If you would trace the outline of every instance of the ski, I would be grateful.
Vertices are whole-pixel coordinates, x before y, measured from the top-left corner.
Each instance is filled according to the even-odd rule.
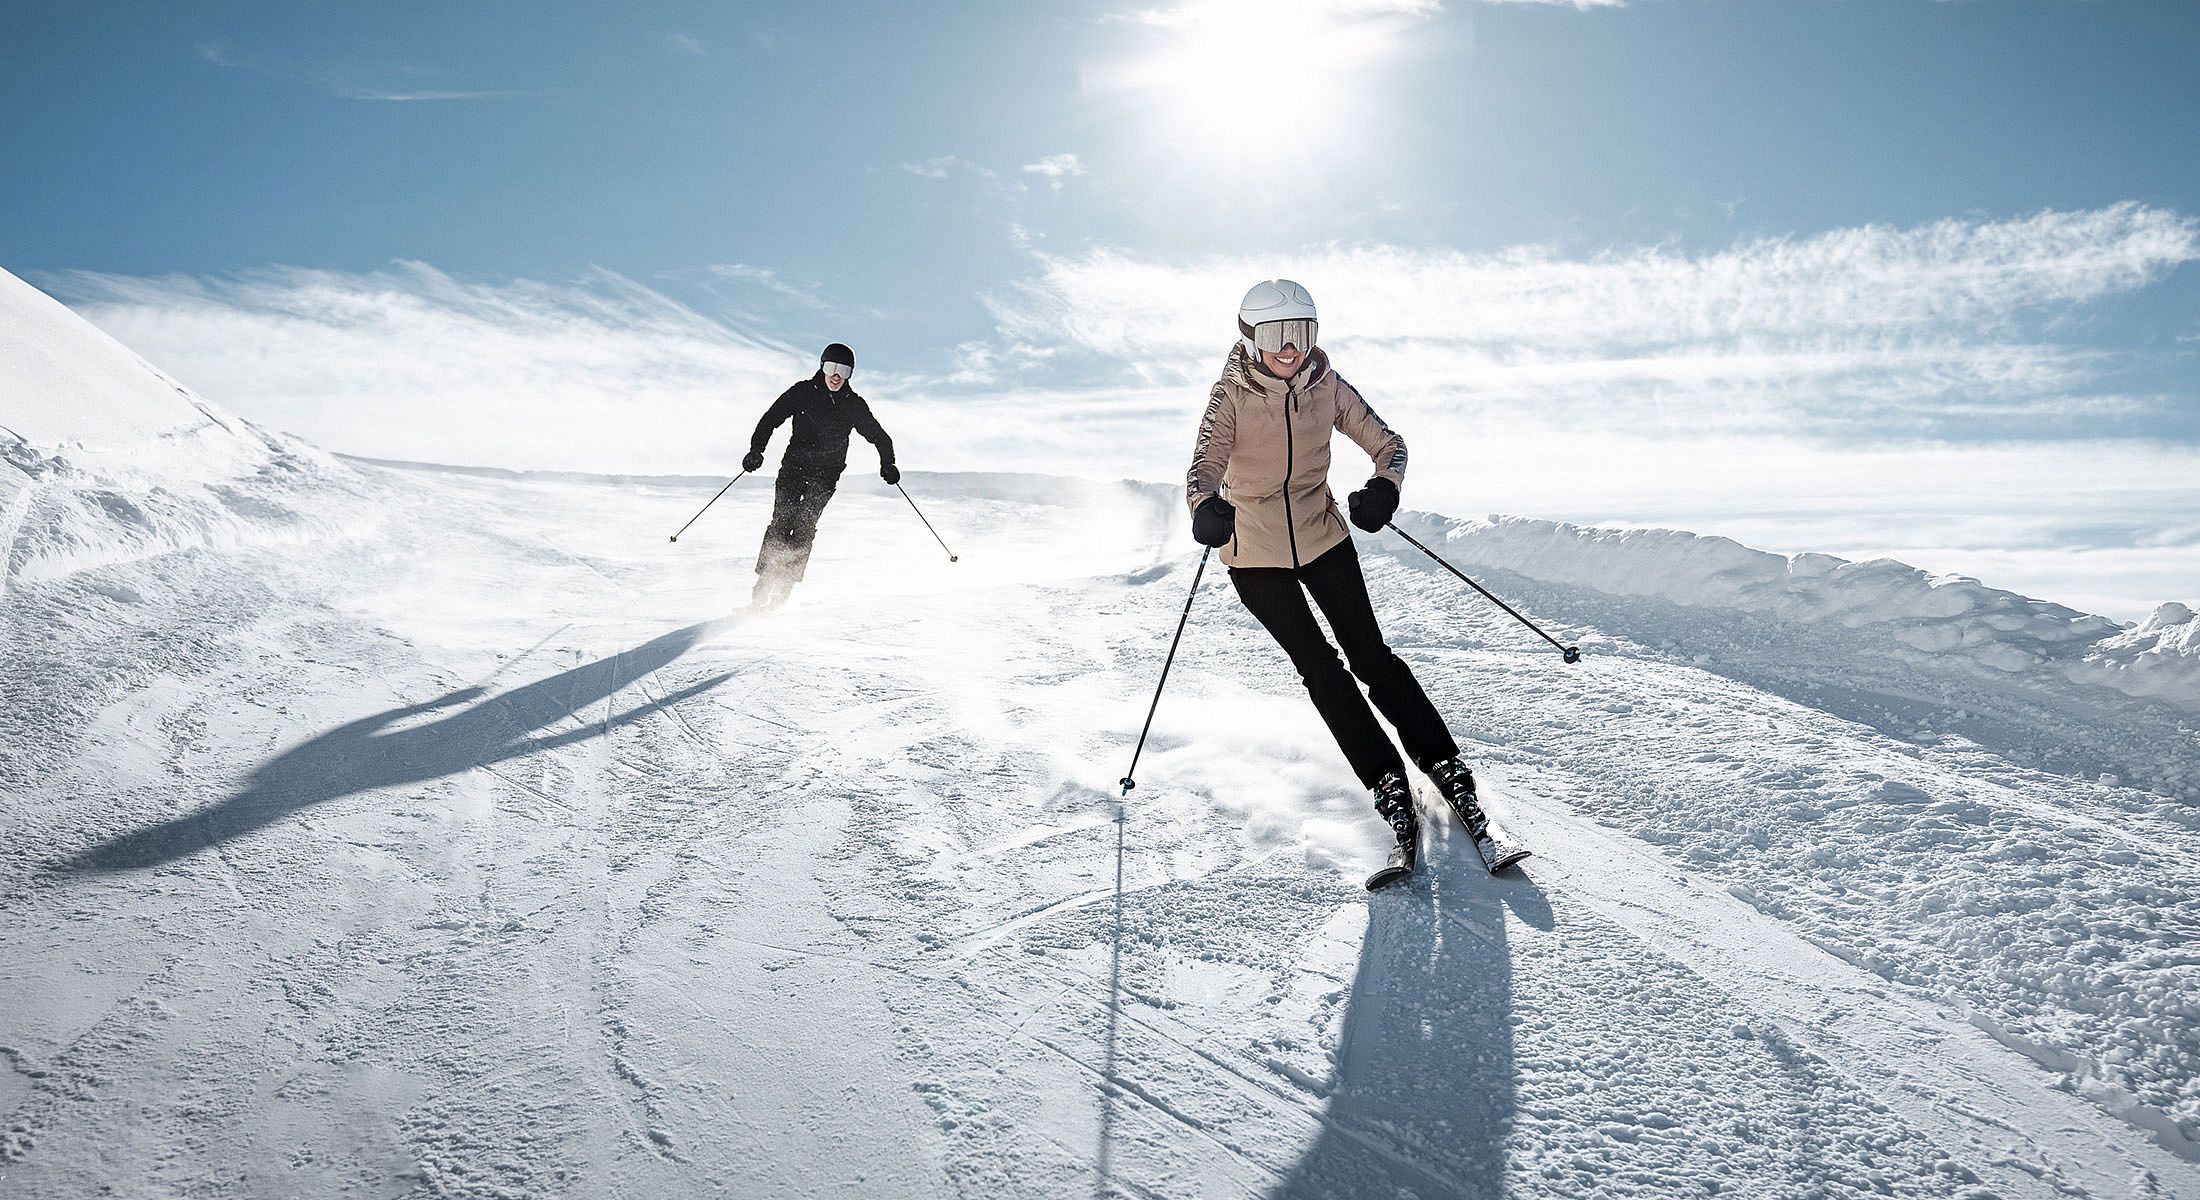
[[[1489,837],[1476,838],[1476,849],[1488,872],[1494,874],[1531,856],[1532,852],[1528,849]]]
[[[1365,883],[1366,891],[1374,892],[1394,884],[1410,879],[1415,869],[1414,857],[1402,848],[1392,851],[1389,862],[1368,877]]]

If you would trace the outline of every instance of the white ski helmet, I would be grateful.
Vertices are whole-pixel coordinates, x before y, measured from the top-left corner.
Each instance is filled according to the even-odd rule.
[[[1289,339],[1303,351],[1311,349],[1316,338],[1317,311],[1310,293],[1297,282],[1281,278],[1257,283],[1244,295],[1238,314],[1238,324],[1242,345],[1258,361],[1257,329],[1262,325],[1279,322],[1306,322],[1292,332],[1304,331],[1303,340],[1295,336]]]

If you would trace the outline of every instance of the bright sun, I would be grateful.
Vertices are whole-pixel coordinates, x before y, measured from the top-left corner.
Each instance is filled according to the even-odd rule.
[[[1370,15],[1364,6],[1304,0],[1195,0],[1178,8],[1141,14],[1138,21],[1152,30],[1158,45],[1145,57],[1086,71],[1087,91],[1116,94],[1148,110],[1161,136],[1188,154],[1215,165],[1230,165],[1291,149],[1334,144],[1341,138],[1377,132],[1361,128],[1369,109],[1363,95],[1369,68],[1395,50],[1407,19],[1394,12]]]

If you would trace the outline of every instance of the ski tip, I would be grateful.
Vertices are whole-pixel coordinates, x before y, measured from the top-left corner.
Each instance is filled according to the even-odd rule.
[[[1506,852],[1491,862],[1488,867],[1489,873],[1493,875],[1512,867],[1533,855],[1530,851],[1523,849],[1514,849]]]
[[[1366,891],[1375,892],[1409,879],[1413,873],[1410,868],[1393,866],[1381,869],[1369,876],[1365,883]]]

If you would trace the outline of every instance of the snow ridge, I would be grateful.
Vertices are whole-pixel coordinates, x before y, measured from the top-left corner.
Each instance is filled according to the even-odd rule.
[[[267,433],[189,391],[54,300],[0,269],[0,397],[5,397],[8,438],[0,450],[0,592],[186,548],[235,546],[326,535],[358,523],[362,515],[336,516],[360,483],[348,469],[305,441]]]
[[[2200,713],[2200,620],[2184,604],[2166,603],[2139,627],[2126,630],[2114,620],[1986,585],[1966,576],[1930,573],[1892,559],[1852,561],[1818,552],[1786,555],[1751,549],[1727,538],[1663,529],[1598,528],[1500,514],[1480,521],[1417,512],[1400,516],[1400,524],[1425,540],[1435,538],[1459,565],[1499,568],[1537,580],[1583,587],[1616,596],[1657,598],[1684,606],[1759,615],[1790,623],[1833,625],[1870,634],[1887,656],[1918,665],[2001,679],[2060,679],[2166,702],[2188,713]]]

